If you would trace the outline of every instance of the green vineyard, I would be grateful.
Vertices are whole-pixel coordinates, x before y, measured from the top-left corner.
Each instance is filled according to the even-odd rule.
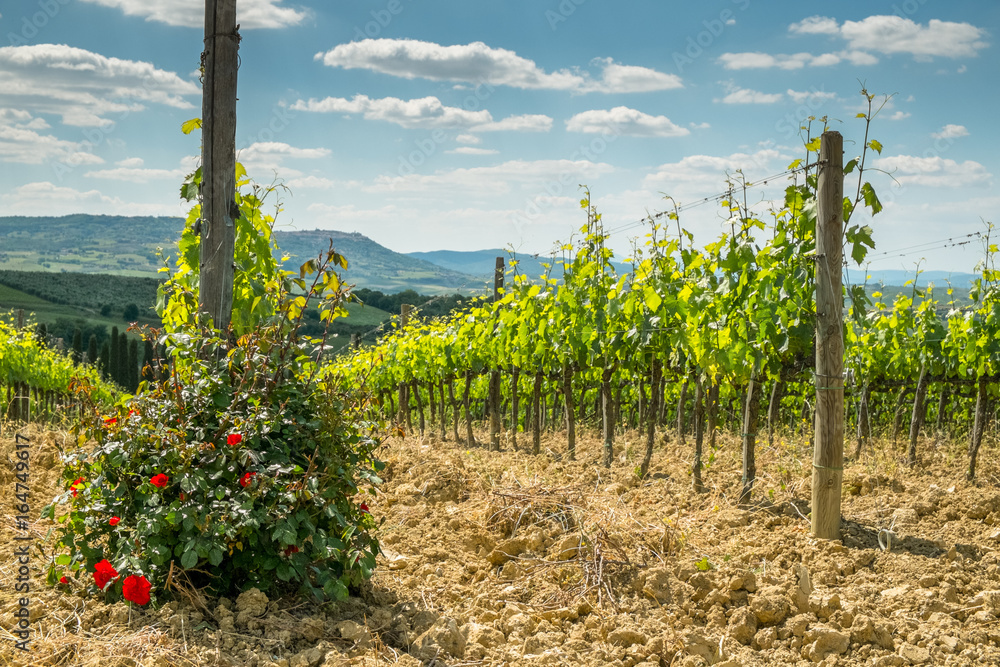
[[[352,383],[363,380],[404,431],[436,431],[473,444],[475,421],[490,432],[490,448],[500,448],[502,439],[517,448],[519,432],[530,433],[530,451],[538,453],[542,428],[566,430],[567,456],[574,458],[576,430],[581,423],[601,430],[604,466],[614,461],[616,435],[628,430],[644,430],[646,452],[637,474],[646,475],[659,427],[675,422],[678,438],[694,433],[689,467],[697,488],[720,429],[739,435],[744,447],[744,498],[748,498],[754,479],[753,453],[759,437],[772,442],[776,431],[812,432],[816,395],[829,383],[816,375],[816,176],[813,163],[819,140],[809,144],[809,159],[790,164],[783,205],[772,210],[767,221],[754,215],[745,204],[746,183],[733,184],[722,204],[732,227],[715,242],[696,249],[676,210],[649,218],[645,243],[634,249],[628,272],[617,273],[601,218],[586,196],[581,203],[587,217],[580,244],[563,246],[563,257],[537,282],[518,275],[490,298],[450,318],[404,318],[394,334],[335,363],[330,371]],[[967,476],[972,479],[1000,363],[1000,275],[993,266],[997,249],[986,231],[982,269],[970,292],[971,305],[937,301],[932,292],[899,293],[891,304],[867,297],[863,284],[843,288],[851,306],[844,312],[845,432],[854,435],[856,458],[875,434],[897,440],[908,423],[907,463],[918,463],[918,435],[928,422],[938,431],[969,438]],[[850,221],[863,207],[876,215],[882,207],[872,187],[862,179],[865,155],[844,165],[845,174],[858,173],[857,191],[843,202],[848,263],[861,264],[871,247],[870,228]],[[865,152],[882,150],[877,141],[869,141]],[[968,413],[971,429],[960,427]]]

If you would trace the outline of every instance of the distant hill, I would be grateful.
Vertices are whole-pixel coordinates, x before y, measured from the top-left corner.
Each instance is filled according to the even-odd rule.
[[[170,254],[183,228],[183,219],[175,217],[132,217],[77,214],[59,217],[34,217],[18,216],[0,217],[0,270],[65,272],[153,277],[162,265],[155,252],[159,246]],[[295,267],[326,249],[332,237],[335,249],[348,259],[349,265],[345,278],[361,287],[390,292],[412,289],[422,294],[469,293],[484,288],[484,280],[387,249],[361,234],[326,230],[304,231],[275,230],[275,238],[281,251],[292,256],[291,265]]]
[[[0,269],[23,271],[70,272],[153,277],[162,265],[156,255],[158,246],[171,252],[183,227],[183,219],[176,217],[132,217],[77,214],[60,217],[36,217],[16,216],[0,217]],[[401,254],[388,249],[359,233],[346,233],[332,230],[290,231],[278,229],[274,235],[281,250],[293,256],[294,267],[328,247],[328,239],[333,238],[336,250],[347,257],[350,265],[345,277],[355,285],[389,293],[410,289],[422,294],[463,293],[478,292],[491,282],[496,256],[509,257],[507,251],[499,249],[464,252],[447,250]],[[552,264],[552,276],[560,278],[561,270],[552,258],[518,253],[518,272],[533,279],[548,271],[542,263]],[[918,287],[933,281],[940,289],[949,279],[954,287],[967,287],[972,274],[928,271],[919,276]],[[870,272],[869,284],[903,285],[914,277],[912,272],[888,270]],[[864,271],[853,269],[844,277],[855,283],[864,282]],[[629,270],[628,265],[618,264],[619,273]]]
[[[405,253],[410,257],[427,261],[447,269],[479,277],[483,280],[492,280],[496,257],[503,257],[509,272],[512,259],[517,260],[516,271],[520,274],[535,279],[551,271],[551,277],[561,278],[562,269],[559,265],[561,258],[550,257],[528,254],[515,254],[513,258],[506,250],[493,249],[476,251],[453,251],[447,250]],[[618,263],[616,267],[619,273],[630,271],[630,265]],[[548,264],[551,270],[544,265]]]

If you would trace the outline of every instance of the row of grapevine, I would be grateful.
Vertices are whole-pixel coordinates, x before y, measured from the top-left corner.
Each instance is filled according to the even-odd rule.
[[[681,228],[676,209],[661,218],[678,225],[674,236],[651,217],[644,245],[634,247],[629,273],[617,274],[601,219],[587,193],[581,204],[587,215],[581,243],[562,246],[563,259],[537,282],[514,276],[497,302],[482,301],[451,319],[415,320],[405,328],[333,366],[345,378],[365,377],[391,415],[396,389],[407,404],[399,413],[405,420],[415,406],[424,431],[424,405],[439,419],[442,436],[450,402],[454,438],[458,439],[459,410],[465,411],[466,440],[473,440],[471,424],[477,416],[488,420],[489,375],[500,372],[504,380],[498,400],[515,441],[524,405],[523,429],[532,432],[532,450],[538,452],[543,406],[557,408],[567,432],[568,456],[574,457],[576,420],[593,417],[603,436],[605,465],[614,460],[616,428],[626,424],[646,431],[646,451],[640,474],[648,469],[656,427],[666,422],[666,402],[676,402],[677,434],[683,439],[687,412],[693,413],[694,451],[691,459],[694,483],[700,485],[704,436],[712,440],[718,427],[728,425],[744,442],[744,500],[752,491],[757,433],[765,419],[770,436],[785,417],[811,430],[811,403],[816,391],[814,278],[816,177],[810,163],[819,147],[818,140],[808,142],[806,159],[792,163],[783,203],[762,220],[745,203],[750,182],[731,181],[731,196],[723,201],[731,229],[702,250],[693,247],[691,234]],[[993,333],[1000,296],[993,287],[997,274],[986,268],[973,294],[975,307],[942,317],[930,298],[917,305],[903,296],[889,309],[882,303],[870,304],[861,285],[849,288],[852,304],[845,328],[847,366],[857,383],[849,389],[849,419],[867,421],[859,433],[868,436],[872,415],[898,414],[882,408],[882,387],[912,383],[926,387],[929,382],[975,382],[986,393],[993,387],[998,340]],[[854,198],[844,197],[845,239],[852,261],[861,264],[872,245],[870,228],[850,220],[857,209],[878,213],[882,205],[863,175],[866,154],[883,148],[877,141],[866,141],[862,154],[845,165],[845,173],[857,172],[858,184]],[[910,460],[915,463],[916,434],[911,437]],[[972,476],[978,439],[969,464]]]
[[[93,366],[75,363],[72,358],[47,347],[39,342],[31,328],[19,329],[0,319],[0,396],[4,401],[4,409],[0,411],[13,419],[25,420],[54,413],[61,407],[75,403],[73,388],[80,388],[88,393],[91,400],[99,404],[110,404],[118,390],[101,379],[100,374]]]

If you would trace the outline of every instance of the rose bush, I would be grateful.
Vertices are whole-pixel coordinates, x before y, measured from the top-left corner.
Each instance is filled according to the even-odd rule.
[[[367,418],[370,403],[360,388],[345,389],[343,381],[320,370],[325,341],[299,337],[298,328],[310,299],[319,300],[323,322],[347,313],[342,303],[350,294],[332,267],[346,267],[346,260],[331,249],[294,273],[277,268],[269,231],[273,220],[259,214],[261,200],[256,194],[236,196],[242,214],[237,222],[237,284],[232,327],[221,332],[198,320],[196,272],[200,238],[193,229],[199,215],[190,214],[180,247],[179,270],[168,282],[159,304],[167,330],[155,337],[165,353],[165,361],[135,395],[122,398],[113,414],[101,414],[95,406],[78,427],[78,447],[64,453],[66,490],[43,512],[58,525],[57,552],[49,566],[48,582],[54,586],[70,572],[79,580],[93,574],[95,592],[106,589],[141,605],[163,594],[165,584],[183,579],[222,595],[254,587],[266,592],[306,591],[317,597],[343,598],[352,587],[371,576],[379,546],[373,534],[377,523],[357,497],[363,490],[373,494],[383,465],[376,456],[378,426]],[[188,178],[189,192],[196,192],[200,171]]]

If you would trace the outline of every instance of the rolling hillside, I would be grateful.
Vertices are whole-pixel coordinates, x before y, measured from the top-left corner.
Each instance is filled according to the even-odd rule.
[[[183,226],[182,218],[101,216],[80,214],[60,217],[0,216],[0,270],[66,272],[153,277],[163,264],[156,254],[158,247],[170,253]],[[470,293],[483,288],[483,280],[390,250],[358,233],[347,233],[329,230],[297,231],[276,230],[275,236],[280,249],[293,257],[290,264],[294,267],[327,248],[331,237],[337,251],[347,257],[350,264],[345,278],[358,286],[389,292],[411,289],[423,294]]]

